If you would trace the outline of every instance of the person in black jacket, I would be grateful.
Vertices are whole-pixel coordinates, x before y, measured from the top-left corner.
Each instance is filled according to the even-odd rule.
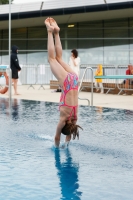
[[[18,75],[18,71],[22,70],[21,69],[21,67],[19,65],[19,61],[17,55],[18,51],[18,47],[14,45],[15,46],[12,46],[11,60],[11,64],[12,76],[12,81],[14,84],[14,91],[15,93],[13,94],[18,95],[17,89]]]

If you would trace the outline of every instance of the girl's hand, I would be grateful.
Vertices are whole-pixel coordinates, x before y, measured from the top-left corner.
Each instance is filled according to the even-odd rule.
[[[59,146],[61,149],[64,149],[68,147],[69,145],[69,141],[67,141],[65,142]]]

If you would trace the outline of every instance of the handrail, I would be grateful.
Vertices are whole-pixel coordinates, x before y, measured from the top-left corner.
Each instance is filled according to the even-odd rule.
[[[103,70],[103,75],[108,75],[110,72],[111,74],[109,75],[113,75],[116,74],[116,66],[111,64],[107,65],[108,64],[102,64]],[[113,80],[110,80],[108,84],[107,80],[104,80],[103,83],[103,89],[105,92],[106,88],[107,90],[106,94],[108,94],[110,91],[115,89],[116,87],[116,81],[112,79]],[[87,67],[91,67],[93,70],[93,72],[97,70],[97,68],[98,64],[81,64],[80,67],[80,71],[83,73],[85,69]],[[97,87],[94,83],[93,88],[94,90],[94,88],[96,89],[100,89],[100,86],[97,85]],[[91,87],[86,85],[88,84],[84,84],[84,87]],[[95,82],[95,78],[93,76],[93,82]],[[115,83],[115,88],[114,86]],[[84,67],[84,70],[83,69]]]
[[[93,69],[90,67],[86,67],[86,69],[85,69],[81,80],[80,83],[78,91],[78,94],[80,92],[82,83],[87,70],[90,69],[92,73],[90,74],[92,75],[91,78],[91,106],[93,106]],[[83,100],[87,100],[89,103],[88,104],[90,105],[90,100],[88,99],[83,99],[82,97],[82,99],[78,97],[79,99]]]

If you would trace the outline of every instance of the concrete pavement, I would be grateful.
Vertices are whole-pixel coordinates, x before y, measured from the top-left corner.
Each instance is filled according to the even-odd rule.
[[[55,102],[59,102],[60,97],[60,93],[54,92],[53,91],[48,85],[44,86],[45,88],[46,89],[40,88],[40,91],[39,89],[40,85],[35,85],[34,88],[36,89],[31,88],[31,86],[28,90],[29,85],[20,85],[22,86],[18,86],[18,90],[20,94],[21,95],[12,95],[12,98],[21,99],[35,100],[42,101]],[[93,105],[96,106],[103,107],[116,108],[133,110],[133,96],[126,96],[110,94],[105,95],[107,94],[94,93],[93,96]],[[90,100],[91,98],[91,93],[89,92],[83,92],[81,91],[79,95],[80,98],[86,98]],[[88,102],[85,100],[79,100],[79,105],[88,105]],[[8,95],[6,94],[2,95],[1,93],[0,96],[1,97],[6,97],[7,99]],[[12,90],[12,94],[14,92],[13,88]]]

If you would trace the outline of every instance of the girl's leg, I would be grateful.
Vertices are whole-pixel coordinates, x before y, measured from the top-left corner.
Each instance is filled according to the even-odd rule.
[[[51,70],[54,75],[58,80],[60,84],[61,85],[62,85],[66,76],[66,72],[65,71],[62,67],[57,61],[55,57],[55,51],[54,42],[53,35],[54,27],[50,25],[50,21],[48,17],[45,21],[45,24],[47,28],[48,36],[48,45],[47,43],[48,49],[48,59],[50,64]]]
[[[56,57],[57,60],[60,64],[67,72],[74,73],[74,72],[70,67],[69,65],[65,63],[62,59],[62,45],[60,39],[59,33],[60,29],[57,24],[55,20],[52,18],[50,18],[50,23],[54,28],[55,45]]]
[[[128,88],[129,90],[129,80],[128,78],[125,82],[125,94],[124,95],[128,94],[127,93]]]
[[[103,88],[103,84],[101,83],[99,83],[101,90],[102,95],[104,92]]]
[[[96,92],[98,92],[99,91],[98,86],[98,82],[95,82]]]
[[[14,84],[14,94],[17,95],[19,94],[17,90],[17,85],[18,79],[12,79],[12,80]]]

